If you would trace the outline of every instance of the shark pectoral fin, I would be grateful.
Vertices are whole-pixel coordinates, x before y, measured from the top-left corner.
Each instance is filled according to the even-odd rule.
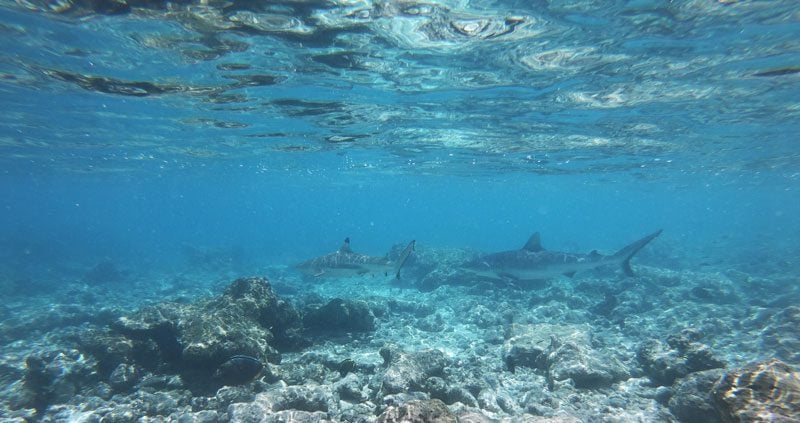
[[[520,278],[510,273],[504,272],[500,273],[497,275],[503,279],[505,279],[515,281],[521,280],[520,279]]]
[[[321,270],[318,270],[311,276],[316,277],[320,277],[324,275],[325,273],[325,271],[320,269]]]
[[[635,275],[630,265],[630,259],[627,259],[621,264],[624,274],[629,277],[634,277]]]
[[[576,271],[569,271],[571,272],[566,272],[562,275],[564,275],[570,278],[574,277],[574,276],[576,273]]]

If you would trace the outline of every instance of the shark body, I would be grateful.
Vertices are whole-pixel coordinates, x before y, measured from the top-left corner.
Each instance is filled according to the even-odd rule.
[[[640,250],[663,231],[659,230],[623,248],[612,255],[602,255],[595,250],[587,254],[577,254],[545,250],[541,245],[539,232],[534,233],[521,249],[481,255],[462,266],[462,270],[480,277],[493,279],[514,280],[544,280],[563,275],[571,277],[579,272],[612,265],[620,266],[627,276],[634,276],[630,263],[631,258]]]
[[[414,249],[415,241],[411,241],[396,260],[392,261],[385,257],[370,256],[353,252],[350,246],[350,239],[346,238],[343,244],[337,251],[299,263],[294,267],[305,276],[316,277],[330,277],[343,278],[367,276],[387,276],[392,275],[396,278],[400,279],[400,270]]]

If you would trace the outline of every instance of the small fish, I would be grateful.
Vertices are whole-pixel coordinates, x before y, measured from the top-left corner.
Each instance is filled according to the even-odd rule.
[[[345,359],[339,363],[338,368],[341,377],[345,377],[346,375],[354,370],[356,365],[355,361],[351,359]]]
[[[214,373],[213,378],[220,383],[224,385],[231,386],[242,385],[250,382],[257,378],[262,372],[264,368],[264,364],[258,359],[254,357],[245,355],[234,355],[220,365]]]

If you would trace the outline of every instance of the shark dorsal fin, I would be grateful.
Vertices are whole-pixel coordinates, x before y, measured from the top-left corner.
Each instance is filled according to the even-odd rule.
[[[344,241],[342,245],[339,249],[338,251],[342,253],[352,253],[352,251],[350,245],[350,239],[348,236]]]
[[[541,245],[540,236],[539,232],[534,232],[529,239],[525,245],[522,249],[533,252],[538,252],[543,250]]]

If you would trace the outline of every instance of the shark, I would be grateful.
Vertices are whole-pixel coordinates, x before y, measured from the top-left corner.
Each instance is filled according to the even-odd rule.
[[[400,271],[415,247],[414,239],[406,246],[397,259],[393,261],[386,257],[370,256],[354,252],[350,245],[350,240],[348,236],[337,251],[318,257],[310,259],[296,265],[296,269],[306,276],[315,277],[332,277],[343,278],[367,276],[386,276],[393,275],[395,279],[400,279]]]
[[[604,255],[595,250],[587,254],[577,254],[545,250],[541,244],[540,234],[536,231],[521,249],[479,255],[460,268],[466,272],[480,277],[501,280],[545,280],[564,275],[572,278],[576,273],[607,266],[619,266],[627,276],[635,276],[629,262],[634,255],[660,234],[663,230],[658,230],[624,247],[612,255]]]

